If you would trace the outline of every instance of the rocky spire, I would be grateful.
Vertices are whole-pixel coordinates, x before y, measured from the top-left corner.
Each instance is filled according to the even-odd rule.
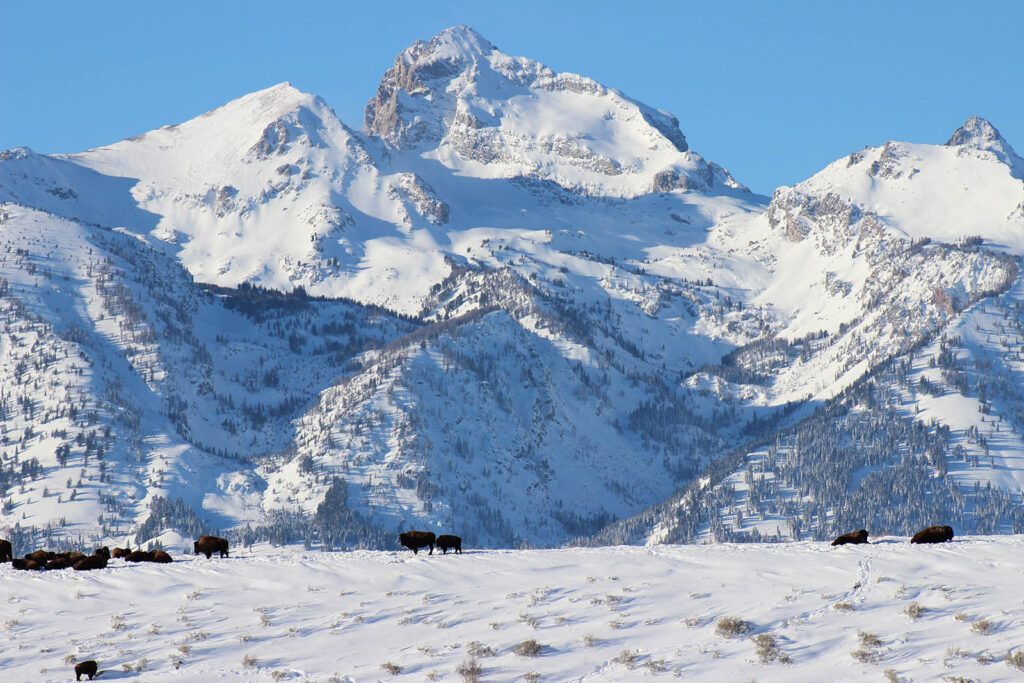
[[[393,146],[404,147],[444,131],[436,130],[438,122],[421,115],[403,116],[405,112],[415,108],[414,96],[425,97],[440,84],[450,80],[496,49],[491,43],[470,27],[461,25],[443,30],[427,42],[418,41],[397,56],[393,67],[384,74],[375,97],[366,105],[364,117],[364,127],[367,133],[381,138]]]
[[[961,127],[956,130],[946,144],[948,146],[969,146],[981,150],[991,151],[1004,163],[1012,167],[1019,167],[1024,166],[1024,161],[1016,153],[1012,147],[992,124],[987,120],[977,116],[972,116]]]

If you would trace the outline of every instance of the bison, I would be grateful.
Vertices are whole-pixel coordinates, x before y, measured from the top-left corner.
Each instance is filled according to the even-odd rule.
[[[47,562],[56,558],[56,554],[49,551],[37,550],[24,556],[24,560],[35,562],[39,564],[44,564]]]
[[[166,552],[162,550],[158,549],[153,551],[152,550],[150,562],[159,563],[169,563],[173,562],[172,557]]]
[[[461,554],[462,550],[461,544],[463,540],[458,536],[445,534],[437,537],[436,542],[437,547],[443,551],[445,555],[449,549],[454,549],[455,552]]]
[[[128,554],[125,558],[129,562],[147,562],[152,561],[152,551],[135,550]]]
[[[74,563],[68,557],[58,557],[45,563],[45,570],[56,570],[65,569],[73,566]]]
[[[918,532],[911,538],[910,543],[937,543],[946,542],[952,540],[954,536],[953,529],[949,526],[940,526],[936,525],[924,529]]]
[[[4,539],[0,539],[0,563],[4,563],[13,560],[13,550],[11,542]]]
[[[44,570],[44,565],[33,560],[19,559],[12,559],[12,567],[17,570]]]
[[[108,563],[107,558],[101,555],[92,555],[80,560],[73,565],[73,569],[77,571],[85,571],[106,568]]]
[[[862,530],[847,533],[839,536],[831,543],[832,546],[836,546],[848,544],[863,544],[868,543],[868,531],[863,529]]]
[[[97,674],[98,668],[97,662],[93,660],[88,660],[77,664],[74,666],[74,670],[76,677],[76,681],[80,681],[80,676],[84,674],[89,676],[89,680],[93,680],[93,677]]]
[[[112,558],[126,558],[132,551],[129,544],[129,547],[123,548],[115,547],[112,552],[111,555]]]
[[[226,539],[213,536],[204,535],[194,542],[194,554],[204,554],[209,560],[214,552],[219,552],[221,558],[228,556],[229,543]]]
[[[95,550],[94,555],[101,555],[105,556],[109,560],[111,557],[111,550],[106,546],[101,547]]]
[[[435,534],[431,532],[417,531],[413,530],[399,534],[400,545],[413,550],[414,554],[418,554],[418,549],[429,546],[431,556],[435,546]]]

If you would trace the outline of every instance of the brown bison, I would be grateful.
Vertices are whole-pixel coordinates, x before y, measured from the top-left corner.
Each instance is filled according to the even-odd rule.
[[[101,555],[105,556],[109,560],[111,557],[111,550],[106,546],[102,546],[104,547],[99,548],[94,551],[94,555]]]
[[[152,551],[151,556],[151,562],[160,563],[169,563],[173,562],[172,557],[166,552],[162,550],[158,549]]]
[[[24,556],[24,560],[32,561],[40,564],[44,564],[47,562],[56,558],[56,554],[49,551],[37,550]]]
[[[924,529],[918,532],[911,538],[910,543],[937,543],[946,542],[952,540],[954,536],[953,529],[949,526],[940,526],[936,525]]]
[[[123,548],[115,547],[112,552],[111,555],[112,558],[124,558],[128,556],[132,551],[129,544],[129,547]]]
[[[85,571],[106,568],[108,563],[107,558],[101,555],[92,555],[80,560],[73,565],[73,569],[77,571]]]
[[[71,565],[87,557],[85,554],[77,551],[65,552],[57,553],[53,560],[62,559],[70,561]]]
[[[93,677],[97,674],[98,668],[97,662],[93,660],[88,660],[77,664],[74,666],[74,670],[76,677],[76,681],[80,680],[80,676],[84,674],[89,676],[89,680],[93,680]]]
[[[169,554],[162,550],[157,549],[149,551],[136,550],[130,553],[125,557],[126,561],[131,562],[143,562],[166,563],[174,562]]]
[[[128,554],[125,558],[127,562],[148,562],[152,561],[152,551],[135,550]]]
[[[400,545],[413,550],[414,554],[418,554],[418,549],[429,546],[431,556],[435,546],[435,535],[433,532],[415,531],[402,532],[399,536]]]
[[[0,563],[4,563],[13,560],[12,545],[9,540],[0,539]]]
[[[56,570],[65,569],[73,566],[74,562],[66,557],[58,557],[45,563],[45,570]]]
[[[831,543],[832,546],[836,546],[848,544],[863,544],[868,543],[868,531],[863,529],[862,530],[847,533],[839,536]]]
[[[455,552],[460,554],[462,553],[462,549],[461,545],[462,541],[461,537],[453,535],[444,534],[437,537],[436,542],[437,547],[443,551],[445,555],[449,549],[454,549]]]
[[[12,559],[12,567],[17,570],[44,570],[44,565],[33,560],[19,559]]]
[[[194,542],[194,554],[204,554],[209,560],[214,552],[219,552],[221,558],[228,556],[229,543],[226,539],[213,536],[204,535]]]

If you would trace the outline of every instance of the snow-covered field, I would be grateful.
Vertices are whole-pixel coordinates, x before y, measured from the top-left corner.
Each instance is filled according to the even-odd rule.
[[[1024,674],[1005,659],[1009,652],[1024,652],[1024,536],[959,538],[940,546],[910,546],[905,538],[881,538],[867,546],[833,547],[807,542],[772,545],[718,545],[467,552],[462,556],[363,551],[326,553],[259,547],[222,560],[180,555],[173,565],[127,565],[118,559],[101,571],[19,572],[0,564],[0,604],[3,610],[0,666],[5,681],[68,681],[74,660],[97,659],[104,679],[368,681],[378,680],[599,681],[674,678],[723,681],[952,680],[1020,681]],[[528,640],[541,646],[537,656],[515,652]],[[723,619],[737,620],[730,630]]]

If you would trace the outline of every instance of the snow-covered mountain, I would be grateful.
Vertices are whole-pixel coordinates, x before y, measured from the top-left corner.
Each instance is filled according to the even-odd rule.
[[[6,320],[0,338],[0,531],[19,538],[35,535],[153,538],[168,530],[222,529],[246,538],[385,546],[408,526],[454,531],[481,545],[559,544],[606,529],[599,538],[633,541],[721,536],[722,491],[771,443],[776,464],[802,429],[834,430],[847,445],[879,444],[919,457],[915,424],[929,433],[927,475],[940,478],[949,496],[990,482],[1003,497],[995,532],[1019,519],[1022,442],[1004,431],[998,439],[956,411],[973,401],[1009,421],[1024,405],[1013,392],[1019,255],[1024,247],[1024,163],[990,123],[972,117],[944,146],[896,143],[857,152],[769,199],[752,193],[690,148],[674,117],[582,76],[556,73],[532,60],[506,55],[468,27],[454,27],[399,54],[370,101],[361,133],[343,124],[324,101],[281,83],[188,121],[80,154],[47,156],[22,148],[0,153],[0,311]],[[779,488],[757,494],[788,510],[753,525],[733,515],[729,534],[831,534],[858,488],[845,492]],[[990,453],[998,441],[1001,467],[958,469],[933,453],[969,458],[982,432]],[[887,432],[852,425],[868,393],[885,407]],[[832,453],[789,467],[825,479],[843,468]],[[997,342],[971,333],[996,305],[1004,313]],[[881,519],[882,531],[907,534],[916,516]],[[959,527],[975,529],[982,506],[960,505]],[[892,463],[877,457],[857,472],[858,482]],[[814,508],[815,523],[776,524]],[[705,516],[697,521],[680,512],[680,504]],[[943,385],[964,400],[943,400]],[[915,398],[927,385],[933,403]],[[1003,378],[995,390],[982,377]]]

